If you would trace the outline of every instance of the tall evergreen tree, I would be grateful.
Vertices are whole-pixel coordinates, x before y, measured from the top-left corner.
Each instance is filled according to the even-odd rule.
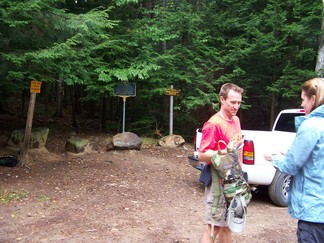
[[[300,82],[317,74],[314,72],[319,41],[323,7],[321,1],[291,0],[287,1],[271,0],[248,0],[244,2],[236,0],[204,1],[146,1],[126,0],[74,1],[44,0],[16,1],[2,0],[0,4],[0,26],[1,92],[20,93],[27,87],[31,79],[38,79],[55,84],[62,80],[66,90],[74,91],[75,114],[80,109],[77,103],[81,100],[89,107],[95,104],[94,108],[90,109],[91,113],[100,112],[101,121],[97,124],[104,131],[106,115],[113,119],[118,119],[117,115],[121,99],[113,96],[113,86],[122,82],[137,83],[137,97],[127,100],[129,109],[129,129],[142,133],[151,133],[158,123],[166,128],[169,108],[168,97],[163,93],[172,85],[181,91],[180,96],[174,97],[175,113],[175,132],[191,133],[194,126],[200,126],[218,105],[217,92],[224,82],[235,82],[246,89],[243,109],[250,109],[254,112],[241,112],[243,127],[268,127],[273,116],[279,109],[297,106]],[[2,99],[0,108],[5,104]],[[73,89],[65,86],[75,86]]]

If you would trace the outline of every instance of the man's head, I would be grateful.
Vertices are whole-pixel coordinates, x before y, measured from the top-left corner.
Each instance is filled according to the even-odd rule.
[[[242,95],[244,91],[242,88],[232,83],[225,83],[221,88],[219,93],[220,97],[221,107],[221,111],[225,117],[225,118],[230,119],[234,116],[235,116],[240,107],[240,106],[242,99]]]

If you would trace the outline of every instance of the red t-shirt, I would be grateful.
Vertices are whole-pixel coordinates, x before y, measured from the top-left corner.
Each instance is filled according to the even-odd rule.
[[[235,146],[240,147],[240,155],[242,151],[242,146],[241,146],[243,142],[239,118],[236,116],[232,117],[232,120],[227,120],[221,117],[219,113],[217,113],[209,119],[203,126],[202,131],[202,136],[201,143],[199,148],[199,152],[204,152],[207,150],[213,150],[218,151],[218,141],[223,140],[227,144],[233,141]],[[220,146],[222,150],[226,148],[221,142]],[[241,156],[238,157],[242,160]]]

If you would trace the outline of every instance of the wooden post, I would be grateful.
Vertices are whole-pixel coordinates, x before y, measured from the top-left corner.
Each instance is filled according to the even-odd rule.
[[[33,117],[35,104],[36,98],[36,93],[31,93],[30,98],[28,111],[26,124],[24,140],[23,145],[21,152],[21,162],[23,166],[25,161],[28,153],[29,146],[31,134]]]
[[[35,105],[36,99],[36,93],[40,93],[41,83],[41,82],[33,80],[31,83],[30,90],[30,98],[28,111],[24,138],[23,145],[20,152],[20,156],[21,166],[25,165],[26,158],[27,158],[30,140],[31,137],[32,125],[33,118]]]

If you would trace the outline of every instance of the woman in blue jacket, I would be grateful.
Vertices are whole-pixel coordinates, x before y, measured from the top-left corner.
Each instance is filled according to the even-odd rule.
[[[266,155],[267,159],[272,160],[273,165],[282,172],[292,176],[290,187],[288,205],[288,212],[294,218],[298,219],[297,238],[299,242],[304,242],[311,243],[315,242],[324,243],[324,78],[315,78],[305,82],[302,86],[301,97],[302,101],[301,105],[305,110],[305,116],[295,117],[295,124],[297,131],[296,136],[290,148],[283,157],[278,155],[270,156]]]

